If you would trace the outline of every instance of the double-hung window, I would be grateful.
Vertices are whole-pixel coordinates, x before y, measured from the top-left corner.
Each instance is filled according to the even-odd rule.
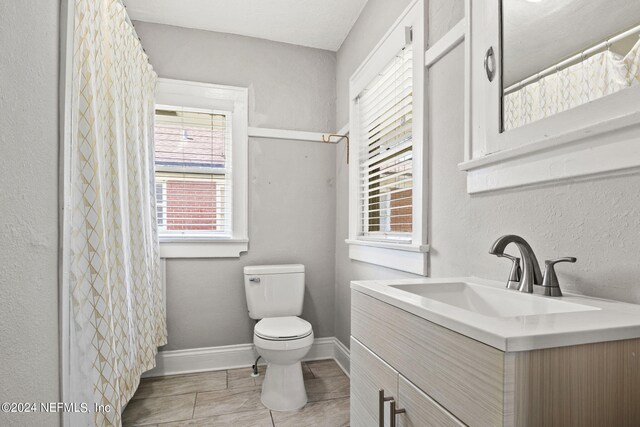
[[[423,275],[427,274],[426,241],[426,162],[424,90],[425,84],[424,55],[424,8],[422,0],[417,0],[411,4],[350,79],[350,138],[354,146],[351,151],[350,166],[350,237],[350,258]]]
[[[160,79],[157,90],[155,112],[155,185],[157,222],[162,257],[235,257],[248,248],[247,226],[247,92],[245,88],[239,88],[173,80]]]
[[[361,237],[381,241],[410,242],[412,229],[413,142],[412,50],[410,44],[398,52],[379,74],[362,92],[355,100],[358,118],[360,186],[359,191],[361,211]]]
[[[189,109],[184,107],[156,105],[155,116],[155,160],[158,228],[160,235],[170,237],[231,237],[231,204],[233,200],[230,190],[232,184],[231,147],[231,113],[226,111]]]

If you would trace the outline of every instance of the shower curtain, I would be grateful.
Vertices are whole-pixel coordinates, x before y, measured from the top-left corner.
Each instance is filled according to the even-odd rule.
[[[75,0],[75,8],[71,113],[72,118],[70,167],[68,260],[70,305],[70,377],[69,396],[72,402],[88,404],[88,413],[77,413],[70,416],[71,425],[111,426],[121,424],[121,411],[138,387],[140,374],[154,366],[157,347],[166,343],[166,325],[160,277],[153,174],[153,129],[155,74],[119,0]],[[102,406],[95,412],[95,404]]]
[[[504,96],[504,124],[505,130],[513,129],[586,103],[632,86],[640,84],[640,39],[624,57],[609,50],[596,54],[575,65],[570,66]]]

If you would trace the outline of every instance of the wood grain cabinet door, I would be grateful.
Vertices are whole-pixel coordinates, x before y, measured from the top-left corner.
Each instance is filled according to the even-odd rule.
[[[392,397],[397,400],[398,392],[398,372],[352,337],[351,340],[351,369],[350,373],[351,389],[351,427],[379,427],[379,389],[384,390],[386,396]],[[385,426],[389,426],[389,403],[385,401],[383,418]]]
[[[353,337],[377,355],[397,371],[466,424],[473,426],[502,426],[508,424],[504,422],[505,370],[505,354],[499,350],[462,335],[357,291],[352,291],[351,331]]]
[[[456,418],[445,409],[402,376],[399,376],[399,392],[398,407],[404,409],[405,412],[397,415],[397,425],[401,427],[462,427],[465,425]]]

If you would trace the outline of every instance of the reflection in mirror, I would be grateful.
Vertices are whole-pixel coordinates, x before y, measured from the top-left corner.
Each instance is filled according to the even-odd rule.
[[[640,85],[640,0],[502,0],[503,90],[503,131],[510,130],[578,106],[635,85]]]

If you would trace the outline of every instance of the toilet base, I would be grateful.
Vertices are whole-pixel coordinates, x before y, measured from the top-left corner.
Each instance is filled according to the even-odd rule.
[[[289,365],[279,365],[272,363],[268,363],[262,389],[261,402],[269,409],[277,411],[290,411],[299,409],[305,406],[307,402],[307,396],[304,384],[301,363],[299,361]]]

